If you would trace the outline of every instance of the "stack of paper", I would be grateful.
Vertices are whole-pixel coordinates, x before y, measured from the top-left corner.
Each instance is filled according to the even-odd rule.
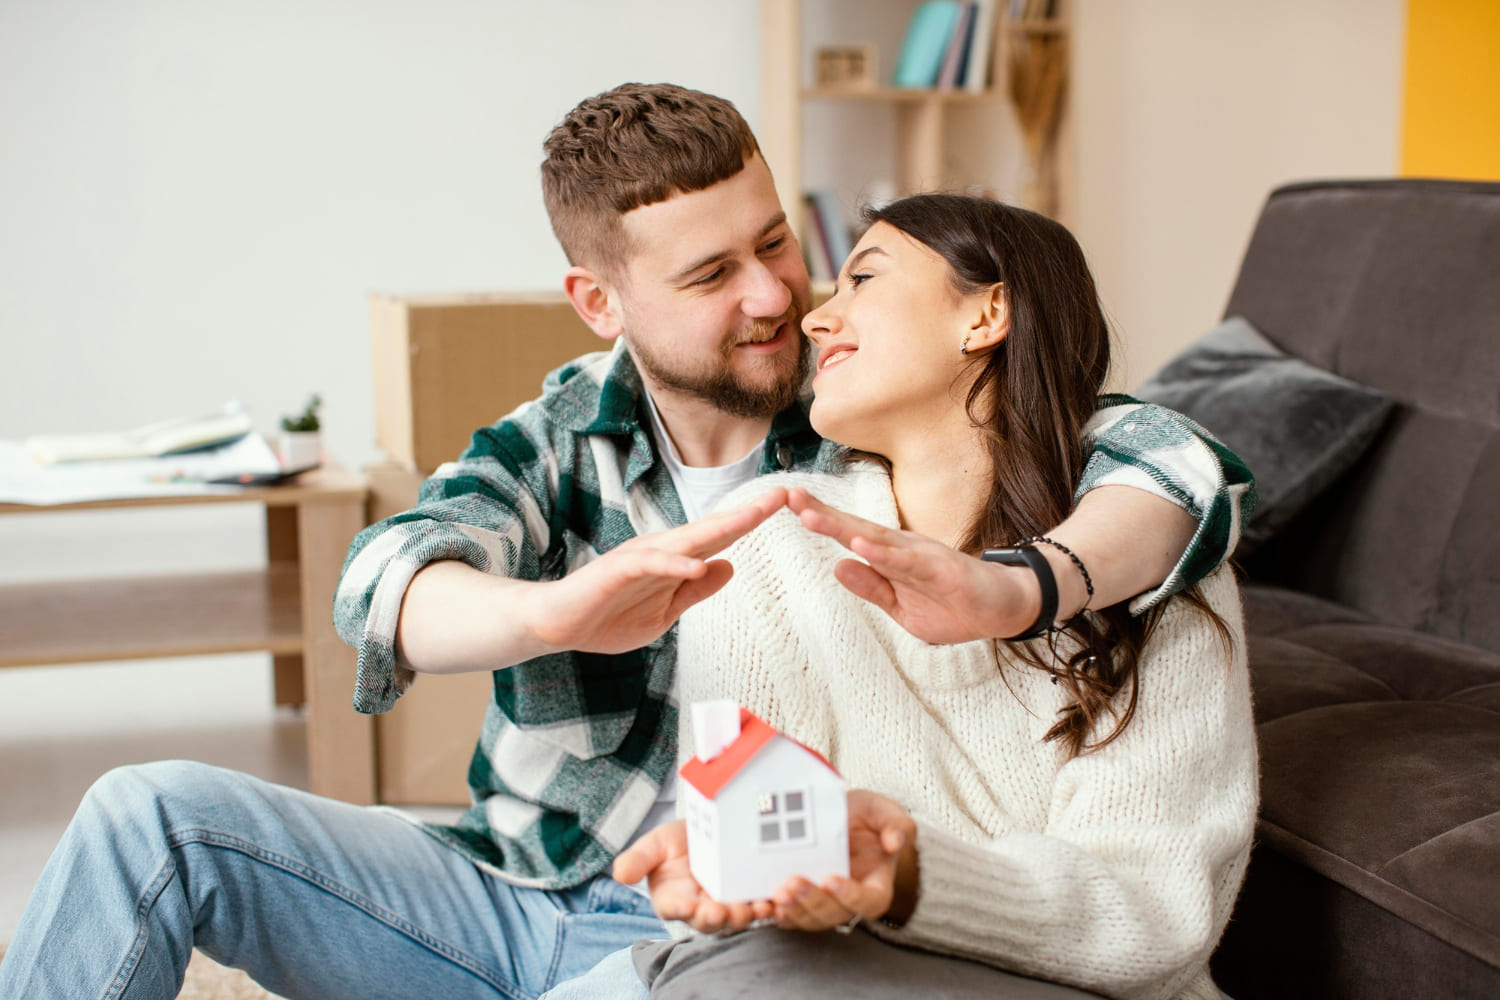
[[[220,412],[202,417],[174,420],[149,425],[123,432],[32,436],[26,440],[26,448],[35,459],[44,464],[67,462],[154,457],[224,445],[245,436],[253,428],[248,413],[236,404],[230,403]]]
[[[277,456],[261,434],[250,433],[225,446],[166,456],[41,464],[22,442],[0,440],[0,502],[46,505],[126,498],[238,492],[242,487],[223,483],[254,483],[280,476],[282,472]]]

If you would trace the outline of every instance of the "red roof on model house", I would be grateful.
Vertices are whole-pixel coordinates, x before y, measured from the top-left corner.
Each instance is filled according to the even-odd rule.
[[[774,737],[779,736],[804,749],[834,773],[839,773],[820,753],[779,731],[747,710],[740,708],[740,736],[710,761],[705,761],[696,756],[681,767],[679,775],[706,797],[712,799]]]

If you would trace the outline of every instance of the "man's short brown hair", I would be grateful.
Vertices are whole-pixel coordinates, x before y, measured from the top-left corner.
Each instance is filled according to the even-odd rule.
[[[620,217],[633,209],[666,200],[674,194],[703,190],[738,173],[759,148],[749,127],[732,103],[719,97],[673,85],[627,83],[581,102],[555,127],[544,144],[546,157],[541,167],[543,193],[553,230],[571,264],[607,269],[622,265],[628,250]]]

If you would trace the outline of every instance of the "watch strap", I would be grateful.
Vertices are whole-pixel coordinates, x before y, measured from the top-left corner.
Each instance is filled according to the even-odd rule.
[[[1053,626],[1058,609],[1058,592],[1054,574],[1045,556],[1033,546],[985,549],[979,557],[984,561],[1000,563],[1005,565],[1028,566],[1037,578],[1041,599],[1041,607],[1036,621],[1025,631],[1010,637],[1005,641],[1025,641],[1045,635]]]

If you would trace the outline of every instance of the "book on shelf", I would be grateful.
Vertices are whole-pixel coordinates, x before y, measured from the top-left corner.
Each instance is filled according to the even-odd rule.
[[[253,428],[249,414],[236,404],[229,404],[219,412],[200,417],[170,420],[119,432],[36,435],[26,439],[25,446],[32,458],[42,464],[157,457],[219,446],[244,437]]]
[[[997,28],[995,17],[997,0],[979,0],[971,5],[974,9],[973,28],[969,52],[962,84],[963,88],[972,93],[982,93],[990,86],[992,57],[995,51],[995,37]]]
[[[949,90],[957,89],[963,81],[974,27],[975,3],[962,3],[958,19],[950,35],[949,44],[940,69],[936,85],[938,89]]]
[[[913,13],[894,68],[893,83],[897,88],[924,89],[936,86],[956,28],[959,22],[964,5],[956,0],[926,0]]]
[[[804,226],[803,255],[808,268],[810,279],[814,282],[827,282],[835,280],[835,275],[832,269],[828,245],[815,199],[810,192],[803,195]]]
[[[996,53],[997,7],[1003,0],[974,0],[970,2],[955,0],[929,0],[917,8],[911,20],[899,54],[893,79],[894,86],[909,89],[963,90],[981,94],[989,87]]]
[[[809,192],[808,196],[813,206],[818,231],[825,245],[831,280],[836,278],[853,247],[851,228],[842,211],[837,196],[831,189],[819,188]]]

